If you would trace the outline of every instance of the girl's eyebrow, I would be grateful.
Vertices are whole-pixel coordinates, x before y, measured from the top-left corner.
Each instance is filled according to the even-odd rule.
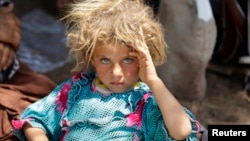
[[[135,48],[133,46],[129,44],[125,44],[126,46],[130,48]]]
[[[131,48],[135,48],[131,45],[133,43],[122,41],[122,43],[124,43],[127,47]]]
[[[96,57],[103,58],[109,58],[107,56],[101,55],[96,55]]]
[[[135,51],[134,47],[130,44],[125,44],[127,47],[131,49],[131,51]]]

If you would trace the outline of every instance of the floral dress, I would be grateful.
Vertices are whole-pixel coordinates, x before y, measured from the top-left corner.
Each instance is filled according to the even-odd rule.
[[[123,93],[111,93],[107,94],[107,90],[102,87],[95,78],[93,73],[87,74],[82,72],[75,75],[70,79],[57,86],[49,95],[27,107],[21,115],[20,119],[12,121],[13,129],[13,133],[22,140],[26,140],[22,128],[24,123],[28,122],[31,126],[43,129],[50,141],[107,141],[111,140],[122,141],[171,141],[173,140],[168,134],[167,128],[163,122],[163,118],[155,100],[150,90],[146,84],[142,82],[138,82],[134,87],[134,88]],[[200,131],[200,124],[195,119],[194,115],[189,110],[184,107],[185,111],[189,116],[193,131],[184,141],[197,141],[196,133]]]

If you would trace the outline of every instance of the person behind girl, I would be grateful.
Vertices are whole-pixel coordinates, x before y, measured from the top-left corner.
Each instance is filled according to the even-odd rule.
[[[161,24],[156,20],[152,9],[139,0],[83,0],[73,4],[63,19],[67,26],[67,32],[68,45],[70,52],[76,59],[76,65],[73,71],[77,72],[71,79],[67,80],[59,85],[46,97],[27,107],[19,119],[12,121],[13,129],[13,133],[19,138],[23,140],[48,140],[53,141],[64,140],[89,141],[124,140],[144,140],[148,141],[176,140],[194,141],[198,140],[197,133],[200,132],[200,124],[189,110],[181,105],[164,84],[162,80],[157,75],[155,67],[161,64],[165,61],[166,57],[167,46],[164,40],[163,30]]]
[[[21,46],[20,46],[22,38],[21,33],[22,22],[20,20],[13,12],[15,7],[14,3],[7,3],[10,1],[4,1],[0,0],[0,4],[4,5],[0,6],[0,141],[19,141],[12,133],[11,129],[12,127],[11,120],[18,118],[21,113],[27,106],[50,93],[56,86],[55,82],[47,76],[43,74],[35,72],[17,56],[17,52],[20,50]]]

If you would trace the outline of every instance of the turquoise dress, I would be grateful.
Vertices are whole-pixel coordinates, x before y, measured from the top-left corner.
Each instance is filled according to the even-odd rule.
[[[123,93],[111,93],[107,95],[97,83],[95,83],[95,75],[92,73],[87,74],[82,72],[75,75],[70,79],[57,86],[49,95],[27,107],[21,115],[20,119],[12,121],[14,135],[15,135],[23,141],[27,140],[26,139],[22,130],[22,126],[27,121],[31,126],[43,129],[46,133],[50,141],[111,141],[171,141],[173,140],[168,134],[167,128],[163,122],[163,118],[155,100],[150,90],[146,84],[142,82],[138,82],[133,89]],[[184,108],[188,115],[189,115],[193,130],[189,137],[184,140],[187,141],[197,141],[196,134],[200,129],[200,124],[195,119],[194,115],[188,110]]]

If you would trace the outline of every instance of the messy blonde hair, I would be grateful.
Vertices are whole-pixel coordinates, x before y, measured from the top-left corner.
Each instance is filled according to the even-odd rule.
[[[70,50],[70,54],[74,56],[76,60],[76,65],[74,69],[76,71],[83,70],[87,70],[95,47],[98,43],[105,44],[112,42],[118,42],[140,47],[142,45],[146,45],[149,49],[155,66],[161,65],[165,61],[166,57],[166,50],[167,46],[164,40],[164,35],[162,27],[160,23],[156,19],[151,7],[148,6],[143,3],[142,0],[79,0],[75,3],[72,3],[68,12],[62,19],[66,22],[67,45]]]

